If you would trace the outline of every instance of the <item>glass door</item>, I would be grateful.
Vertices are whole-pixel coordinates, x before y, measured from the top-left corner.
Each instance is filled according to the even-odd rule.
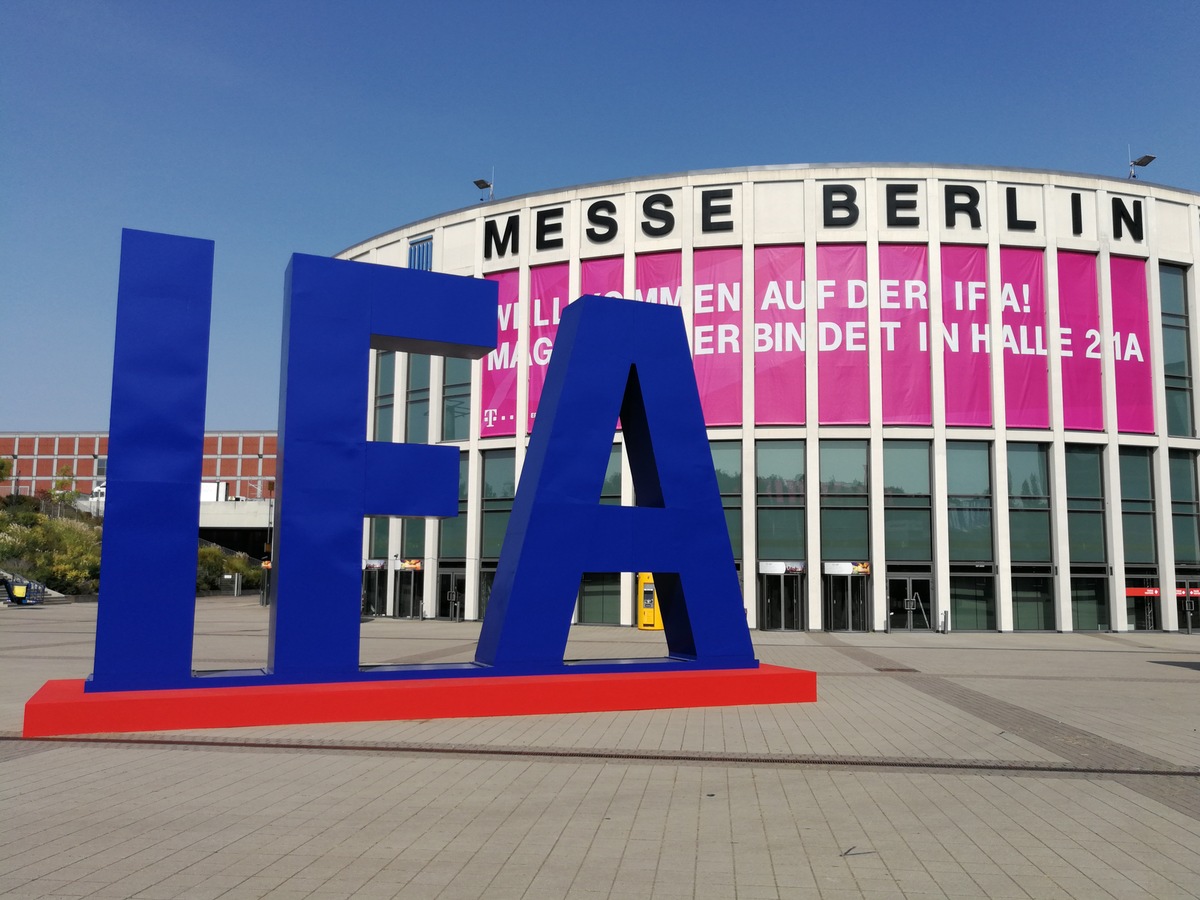
[[[803,576],[798,574],[759,574],[760,615],[759,630],[784,631],[796,631],[803,630],[805,626],[803,611]]]
[[[438,577],[437,606],[437,618],[461,621],[464,614],[465,570],[457,569],[439,571]]]
[[[399,618],[422,618],[423,614],[422,606],[423,598],[423,572],[411,570],[396,571],[395,578],[395,592],[394,615]]]
[[[386,615],[386,593],[387,571],[382,569],[365,569],[363,575],[361,614],[366,617],[382,616]]]
[[[912,577],[903,576],[888,578],[888,600],[889,630],[930,631],[934,629],[931,579],[924,577]]]
[[[823,599],[825,615],[825,629],[829,631],[867,631],[866,603],[868,578],[863,575],[842,575],[824,574],[823,579]]]
[[[1178,626],[1179,630],[1191,634],[1200,631],[1200,581],[1177,581]]]

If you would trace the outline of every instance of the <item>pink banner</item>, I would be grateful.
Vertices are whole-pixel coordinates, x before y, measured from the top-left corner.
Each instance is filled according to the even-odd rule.
[[[866,248],[862,245],[823,245],[817,247],[816,296],[819,340],[818,345],[818,416],[820,424],[867,424],[869,420],[869,367],[867,329]]]
[[[596,259],[586,259],[581,262],[581,295],[590,295],[620,297],[624,296],[624,258],[619,256]]]
[[[806,401],[804,267],[804,249],[802,245],[761,246],[755,249],[755,338],[754,342],[755,420],[759,425],[805,425]]]
[[[881,245],[879,249],[880,281],[881,371],[883,421],[885,425],[911,424],[932,425],[932,391],[929,349],[928,248],[923,245]]]
[[[946,411],[945,417],[947,426],[988,426],[992,424],[990,378],[986,247],[943,245],[941,252],[941,282],[942,336]]]
[[[1061,251],[1057,255],[1063,414],[1063,427],[1068,430],[1102,431],[1104,426],[1104,417],[1102,391],[1103,375],[1096,256],[1091,254]]]
[[[1030,428],[1049,428],[1049,392],[1043,266],[1043,250],[1001,247],[1000,252],[1000,268],[1002,316],[1001,344],[1003,355],[1006,419],[1007,427]]]
[[[483,362],[481,392],[482,396],[480,437],[513,437],[516,433],[516,396],[518,361],[518,327],[519,271],[511,270],[486,276],[488,280],[496,281],[499,287],[497,348],[489,353]]]
[[[679,251],[661,252],[636,256],[635,283],[635,299],[639,301],[677,306],[681,306],[682,276],[682,256]]]
[[[569,264],[563,263],[530,268],[529,339],[530,351],[528,432],[532,431],[549,361],[563,308],[569,301]]]
[[[741,425],[742,406],[742,248],[695,250],[693,269],[693,362],[706,426]]]
[[[1153,387],[1150,363],[1149,318],[1145,260],[1114,256],[1110,260],[1114,370],[1116,384],[1117,422],[1118,431],[1154,434]]]

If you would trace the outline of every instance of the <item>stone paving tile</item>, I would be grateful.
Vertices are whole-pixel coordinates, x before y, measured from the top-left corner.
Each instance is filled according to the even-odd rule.
[[[1141,775],[1062,777],[1052,767],[1066,761],[1114,760],[1158,771],[1188,763],[1195,745],[1179,721],[1195,699],[1195,654],[1200,645],[1176,635],[754,635],[763,661],[818,669],[822,701],[814,705],[234,730],[184,735],[199,743],[161,746],[0,741],[0,895],[22,897],[446,897],[1075,897],[1189,897],[1200,883],[1200,803],[1195,803],[1197,776]],[[22,702],[48,677],[78,677],[88,672],[94,608],[65,606],[38,617],[0,618],[0,731],[17,732]],[[457,658],[468,655],[477,624],[374,622],[363,627],[364,658]],[[199,606],[197,657],[244,664],[262,651],[264,611],[245,601],[213,600]],[[878,770],[738,763],[722,753],[771,756],[820,755],[850,759],[959,760],[973,769],[937,771],[883,767]],[[580,656],[660,653],[661,637],[624,629],[572,629],[572,651]],[[711,757],[688,762],[454,755],[454,747],[690,753]],[[212,738],[324,742],[316,749],[203,746]],[[436,753],[354,752],[344,741],[387,747],[426,746]],[[1024,763],[1034,770],[1006,773],[1008,763]]]

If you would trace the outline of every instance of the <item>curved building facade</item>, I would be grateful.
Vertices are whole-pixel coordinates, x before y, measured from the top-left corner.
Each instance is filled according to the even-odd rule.
[[[1195,263],[1200,254],[1200,194],[1133,181],[1029,170],[907,165],[845,165],[730,169],[610,182],[503,199],[414,223],[355,245],[340,258],[492,279],[499,287],[497,350],[479,362],[378,353],[373,367],[368,432],[374,439],[451,444],[461,448],[460,516],[445,520],[371,519],[364,535],[364,593],[375,614],[474,619],[483,613],[563,306],[578,295],[599,294],[681,306],[750,625],[760,629],[1182,630],[1200,625],[1200,489],[1194,372],[1200,367]],[[591,573],[580,586],[578,621],[632,625],[641,601],[635,573]],[[614,448],[601,502],[632,503],[633,489],[614,422]]]

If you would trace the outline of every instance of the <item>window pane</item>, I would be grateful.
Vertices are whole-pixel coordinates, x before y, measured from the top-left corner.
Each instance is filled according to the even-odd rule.
[[[1188,348],[1188,337],[1186,329],[1173,327],[1163,327],[1162,332],[1164,351],[1164,368],[1166,376],[1173,376],[1186,377],[1190,375],[1190,362]]]
[[[509,510],[485,510],[482,514],[482,535],[481,558],[494,559],[499,557],[508,522],[511,514]]]
[[[985,562],[993,560],[992,520],[992,508],[983,501],[951,498],[948,513],[949,553],[950,560],[958,562]]]
[[[1123,500],[1153,500],[1152,475],[1150,450],[1141,448],[1125,448],[1120,450],[1120,475],[1122,496]]]
[[[1012,579],[1014,630],[1051,630],[1055,628],[1055,622],[1051,579],[1043,577],[1025,577],[1019,576]]]
[[[459,517],[442,519],[440,525],[439,556],[443,559],[461,559],[466,557],[466,516],[460,511]]]
[[[622,453],[620,445],[614,445],[611,451],[604,482],[601,491],[601,503],[607,505],[619,505],[621,498],[621,479]]]
[[[949,495],[967,495],[990,496],[992,491],[990,475],[989,446],[986,442],[955,442],[947,442],[947,486]]]
[[[990,576],[970,577],[952,576],[950,580],[952,627],[956,630],[996,630],[995,580]]]
[[[1173,515],[1173,529],[1175,545],[1175,555],[1176,563],[1193,564],[1200,563],[1200,517],[1193,515]]]
[[[1125,548],[1125,558],[1127,563],[1156,563],[1155,533],[1153,515],[1140,513],[1123,513],[1122,520]]]
[[[884,461],[884,494],[930,495],[929,443],[924,441],[908,441],[890,440],[884,442],[883,449]]]
[[[740,495],[741,491],[741,442],[731,441],[710,442],[711,455],[721,495],[731,494]]]
[[[1044,445],[1028,443],[1013,443],[1008,445],[1008,460],[1009,494],[1011,498],[1026,497],[1049,497],[1048,455]]]
[[[758,493],[787,499],[789,503],[804,504],[806,458],[805,460],[805,441],[759,441],[756,445],[756,476]]]
[[[861,561],[869,558],[869,522],[867,509],[853,509],[840,508],[836,509],[821,509],[821,555],[824,560],[833,560]]]
[[[471,377],[471,360],[453,357],[446,357],[444,367],[444,382],[446,386],[470,385]]]
[[[394,418],[394,406],[390,403],[378,405],[375,411],[374,434],[374,440],[388,442],[392,441]]]
[[[377,364],[376,373],[376,396],[394,395],[395,367],[395,353],[391,351],[378,351],[376,360]]]
[[[1171,493],[1172,500],[1176,502],[1195,502],[1200,499],[1197,494],[1196,457],[1194,453],[1188,451],[1170,450],[1169,457]]]
[[[821,492],[826,494],[843,493],[866,494],[868,481],[868,447],[866,441],[836,440],[820,441],[819,453],[820,465]]]
[[[470,394],[469,387],[449,387],[445,390],[443,400],[443,428],[442,441],[460,441],[469,439],[470,415]]]
[[[742,512],[740,506],[735,508],[726,508],[724,512],[732,550],[734,558],[738,560],[742,558]]]
[[[483,455],[484,471],[484,498],[511,499],[515,497],[515,450],[508,449],[504,450],[485,451]]]
[[[805,510],[801,507],[770,507],[758,509],[758,555],[760,559],[804,560],[806,556],[805,549]]]
[[[579,622],[589,624],[611,624],[616,625],[620,623],[620,576],[615,573],[586,573],[582,576],[579,593]]]
[[[406,442],[411,443],[427,443],[429,435],[429,402],[427,398],[420,400],[410,400],[407,405],[407,425]]]
[[[1070,547],[1070,560],[1074,563],[1104,563],[1107,559],[1105,541],[1104,516],[1102,512],[1092,512],[1070,511],[1068,515],[1068,523]]]
[[[388,557],[389,517],[374,517],[370,521],[369,544],[368,557],[374,559],[382,559]]]
[[[1010,536],[1011,558],[1014,562],[1049,562],[1051,558],[1050,517],[1048,511],[1019,509],[1011,509],[1010,514]]]
[[[1177,266],[1165,265],[1160,265],[1160,287],[1162,310],[1164,314],[1186,316],[1188,312],[1186,298],[1186,269]]]
[[[1065,455],[1067,488],[1069,498],[1104,498],[1101,459],[1101,448],[1075,445],[1066,447]]]
[[[409,559],[425,557],[425,519],[409,518],[403,520],[402,529],[402,556]]]
[[[885,538],[886,556],[888,560],[915,560],[926,561],[932,559],[932,544],[930,514],[929,509],[915,509],[893,508],[885,510]]]
[[[1070,582],[1073,617],[1073,630],[1079,631],[1109,630],[1109,616],[1108,595],[1106,579],[1098,577],[1076,577],[1071,578]]]
[[[408,391],[422,389],[428,389],[430,385],[430,356],[423,354],[409,354],[408,359],[407,386]]]
[[[1167,417],[1168,434],[1175,436],[1194,436],[1194,425],[1192,403],[1192,391],[1187,388],[1177,388],[1167,387],[1165,396]]]

